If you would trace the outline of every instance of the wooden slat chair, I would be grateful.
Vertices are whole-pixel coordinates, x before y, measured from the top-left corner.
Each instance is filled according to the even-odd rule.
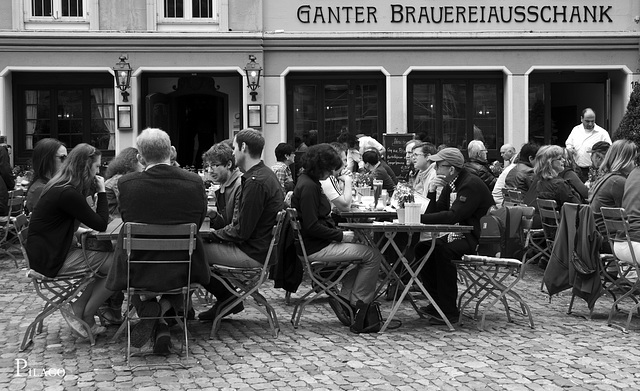
[[[615,300],[610,310],[607,323],[611,327],[614,314],[619,311],[619,304],[626,299],[631,299],[634,303],[633,307],[629,310],[626,326],[620,326],[625,333],[628,329],[634,313],[637,312],[640,316],[640,300],[636,297],[640,292],[640,265],[633,249],[633,243],[629,236],[629,223],[627,214],[623,208],[612,208],[602,207],[601,211],[604,221],[612,251],[616,259],[618,267],[618,276],[607,289],[607,291],[617,291],[620,296]],[[628,247],[631,259],[629,260],[622,260],[615,250],[616,244],[622,244]]]
[[[522,315],[528,317],[530,327],[534,328],[533,318],[529,306],[522,297],[516,292],[514,288],[524,275],[524,262],[517,259],[478,255],[464,255],[461,260],[453,260],[452,262],[457,268],[459,273],[463,275],[467,288],[459,295],[458,304],[461,315],[467,306],[476,301],[473,319],[477,319],[482,304],[488,299],[493,299],[484,308],[479,326],[480,330],[484,329],[485,320],[487,312],[499,302],[503,303],[508,322],[512,322],[508,299],[512,299],[519,304]],[[534,207],[518,206],[508,206],[508,213],[514,213],[517,209],[522,215],[518,230],[522,232],[526,225],[530,226],[534,211]],[[459,322],[463,321],[461,316]]]
[[[43,309],[29,325],[26,330],[21,344],[19,348],[20,352],[24,351],[33,341],[35,334],[41,334],[43,327],[43,323],[46,318],[57,311],[65,312],[66,316],[74,318],[79,321],[86,331],[90,342],[92,346],[96,343],[90,327],[86,322],[67,311],[66,307],[80,295],[88,285],[94,282],[97,271],[92,270],[89,265],[87,271],[69,274],[59,275],[53,278],[46,277],[30,268],[27,275],[31,280],[37,295],[46,302]],[[28,231],[28,221],[26,215],[21,215],[16,218],[15,224],[17,229],[19,229],[18,238],[21,245],[24,258],[29,266],[30,262],[26,250]]]
[[[298,218],[298,214],[296,208],[288,208],[287,210],[293,232],[297,255],[303,264],[305,272],[311,281],[311,289],[299,298],[299,302],[295,305],[292,316],[291,321],[294,328],[298,327],[304,308],[315,299],[324,293],[341,302],[337,292],[337,287],[348,273],[362,263],[362,259],[358,259],[339,261],[326,260],[310,261],[303,240],[301,230],[301,224]],[[348,308],[350,319],[354,319],[354,315],[352,309]]]
[[[286,211],[282,210],[277,214],[276,223],[272,229],[272,237],[263,266],[250,268],[234,267],[214,264],[210,266],[212,277],[216,278],[228,289],[235,294],[220,305],[222,309],[214,319],[210,335],[210,339],[214,337],[218,331],[222,320],[229,311],[239,304],[245,302],[251,304],[263,314],[267,317],[273,337],[277,339],[279,332],[279,325],[276,312],[259,290],[267,279],[270,268],[277,263],[278,255],[278,247],[282,234],[286,215]],[[245,301],[250,297],[254,298],[255,304],[251,301]]]
[[[187,326],[188,306],[191,293],[200,286],[191,282],[191,261],[196,245],[197,225],[192,223],[167,225],[149,224],[128,222],[123,225],[123,249],[126,253],[128,266],[126,297],[126,302],[129,309],[125,315],[125,321],[113,338],[115,340],[126,326],[127,334],[127,365],[132,368],[143,366],[154,366],[148,363],[131,366],[131,322],[137,320],[159,320],[163,316],[154,316],[144,317],[137,314],[132,305],[134,295],[153,297],[164,295],[181,295],[184,312],[180,315],[176,314],[173,318],[182,329],[183,339],[179,353],[185,352],[186,364],[181,362],[160,363],[156,365],[178,365],[186,368],[189,363],[189,334]],[[163,290],[158,290],[135,286],[135,280],[132,285],[131,272],[133,267],[137,270],[146,265],[179,266],[185,274],[185,280],[179,287]],[[137,259],[137,254],[153,252],[155,254],[171,251],[173,259],[177,250],[184,254],[177,259],[163,260],[156,256],[151,259]],[[139,352],[138,354],[143,355],[147,352]]]

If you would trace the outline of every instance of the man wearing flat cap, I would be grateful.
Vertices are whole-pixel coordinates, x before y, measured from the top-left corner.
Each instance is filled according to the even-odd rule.
[[[463,254],[474,254],[480,235],[480,220],[494,203],[491,193],[483,181],[479,177],[468,172],[464,167],[464,157],[458,148],[445,148],[436,154],[430,156],[430,160],[436,163],[436,178],[429,183],[427,196],[430,200],[426,213],[421,216],[421,222],[427,224],[456,224],[473,226],[473,231],[462,234],[449,234],[436,240],[436,245],[420,274],[422,280],[427,290],[451,323],[458,322],[459,312],[457,305],[457,268],[450,260],[461,258]],[[444,324],[444,321],[432,305],[420,308],[421,312],[429,316],[431,324]],[[418,243],[415,248],[416,261],[426,255],[431,245],[430,241]],[[444,188],[436,201],[436,187]]]

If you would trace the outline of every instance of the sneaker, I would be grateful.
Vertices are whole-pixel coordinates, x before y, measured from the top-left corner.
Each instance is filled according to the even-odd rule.
[[[339,300],[329,295],[328,301],[330,306],[336,315],[339,321],[345,326],[351,326],[352,322],[346,302],[347,301],[343,299]]]
[[[198,315],[198,319],[202,321],[213,321],[218,314],[221,306],[219,301],[208,310],[199,314]],[[244,306],[243,303],[240,303],[230,310],[224,317],[228,316],[232,314],[236,314],[244,310]]]

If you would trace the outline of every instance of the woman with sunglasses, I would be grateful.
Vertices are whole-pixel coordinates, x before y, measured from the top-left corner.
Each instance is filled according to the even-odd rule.
[[[78,145],[71,151],[58,172],[45,186],[37,206],[31,215],[26,248],[32,269],[50,278],[80,272],[97,271],[96,279],[88,285],[80,296],[61,313],[75,334],[84,338],[89,337],[82,321],[88,325],[93,335],[103,333],[106,329],[96,324],[94,316],[100,306],[113,292],[105,288],[105,277],[113,261],[113,252],[84,251],[77,244],[76,234],[81,223],[91,229],[102,232],[108,227],[108,207],[103,178],[97,175],[101,162],[101,152],[93,146],[84,143]],[[90,195],[92,186],[98,190],[96,211],[92,210],[85,198]]]
[[[48,182],[59,170],[64,160],[67,156],[67,150],[65,145],[57,139],[51,138],[44,138],[37,142],[33,151],[32,161],[33,167],[33,177],[27,191],[26,200],[26,207],[29,212],[33,211],[45,186]]]

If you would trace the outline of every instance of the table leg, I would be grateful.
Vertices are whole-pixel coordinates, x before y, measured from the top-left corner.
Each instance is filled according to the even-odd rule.
[[[420,261],[415,270],[412,269],[407,259],[403,256],[401,260],[406,268],[410,275],[410,280],[406,285],[398,301],[394,304],[390,313],[382,327],[380,332],[384,332],[398,310],[400,305],[414,283],[418,286],[425,295],[427,299],[435,308],[447,325],[450,331],[454,331],[455,330],[448,319],[420,281],[418,278],[420,272],[426,263],[433,251],[435,247],[437,236],[436,234],[432,234],[432,242],[428,251]],[[416,311],[421,315],[416,309]]]

